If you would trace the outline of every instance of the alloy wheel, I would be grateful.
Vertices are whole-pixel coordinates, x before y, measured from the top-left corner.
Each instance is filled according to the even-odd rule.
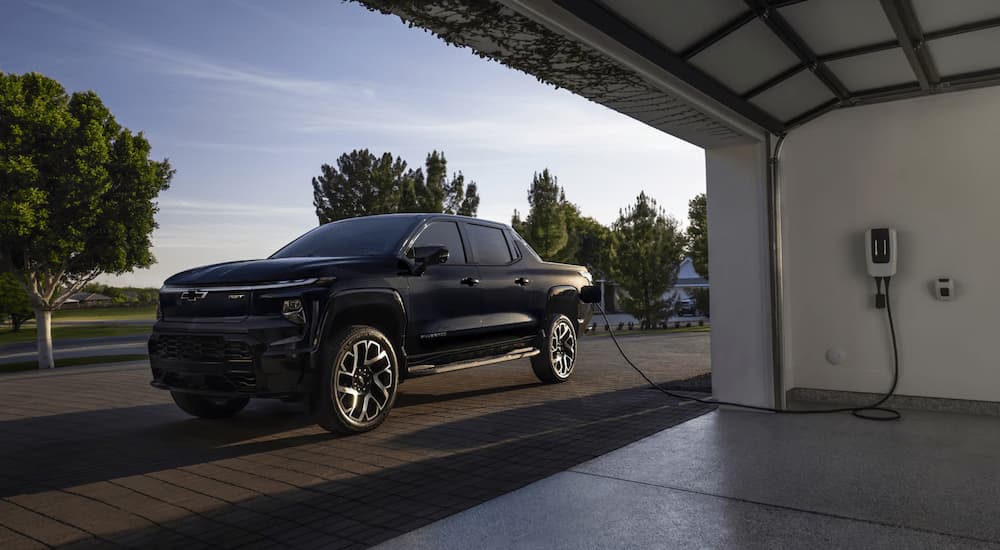
[[[340,353],[333,381],[334,400],[343,415],[352,422],[362,426],[376,420],[391,400],[394,381],[393,376],[393,366],[389,355],[380,342],[368,338],[353,343],[348,351]]]
[[[575,362],[576,350],[576,337],[573,328],[567,320],[564,318],[558,321],[552,328],[550,340],[550,350],[552,367],[557,375],[561,378],[565,378],[569,376],[572,371]]]

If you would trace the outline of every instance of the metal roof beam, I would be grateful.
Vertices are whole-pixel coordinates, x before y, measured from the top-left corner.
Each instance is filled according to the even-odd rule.
[[[746,3],[782,42],[825,84],[838,100],[843,101],[848,100],[850,94],[846,88],[834,74],[830,71],[780,13],[777,9],[764,0],[745,0]]]
[[[693,57],[742,27],[756,18],[756,14],[752,9],[735,17],[694,44],[683,50],[680,55],[683,59],[687,60]],[[806,1],[807,0],[772,0],[765,2],[769,7],[776,8],[792,5]]]
[[[680,53],[681,58],[688,60],[721,40],[755,19],[756,17],[753,12],[746,12],[732,19],[722,26]]]
[[[742,97],[745,99],[749,99],[760,94],[767,90],[796,75],[807,68],[805,64],[798,64],[778,74],[744,93]]]
[[[786,131],[784,125],[776,118],[762,109],[745,100],[735,92],[684,60],[678,55],[639,31],[595,0],[554,0],[554,3],[571,14],[697,90],[773,134],[780,135]]]
[[[932,90],[940,81],[940,77],[926,50],[924,37],[910,0],[880,0],[881,7],[885,13],[901,47],[922,89],[926,91]]]
[[[899,44],[898,40],[893,39],[887,41],[840,50],[817,56],[820,61],[825,63],[831,61],[868,54],[891,49],[898,48]]]
[[[1000,27],[1000,17],[987,19],[938,30],[939,31],[928,32],[924,34],[924,39],[929,41],[961,34]]]

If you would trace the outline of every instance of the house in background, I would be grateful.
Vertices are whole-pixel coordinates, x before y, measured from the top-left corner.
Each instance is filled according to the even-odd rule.
[[[113,301],[111,297],[98,293],[84,292],[80,292],[71,295],[64,303],[62,307],[68,309],[96,307],[100,307],[112,305]]]
[[[671,321],[677,318],[679,313],[686,315],[705,316],[705,312],[701,312],[694,309],[682,312],[680,306],[685,303],[691,304],[690,308],[695,308],[693,293],[696,289],[709,289],[709,281],[696,271],[690,258],[684,257],[678,268],[677,279],[673,287],[663,294],[663,300],[675,300],[675,312],[671,317]],[[623,322],[639,323],[636,319],[621,308],[619,301],[624,292],[615,282],[608,280],[598,281],[602,289],[602,306],[609,316],[613,323]]]
[[[663,295],[665,300],[674,299],[676,305],[674,310],[681,314],[705,315],[709,312],[698,311],[695,303],[694,290],[699,289],[709,289],[709,281],[695,270],[691,258],[685,258],[679,266],[677,279],[673,288]]]

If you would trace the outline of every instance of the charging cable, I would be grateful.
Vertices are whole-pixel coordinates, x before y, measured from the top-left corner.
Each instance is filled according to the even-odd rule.
[[[712,398],[702,398],[673,392],[656,383],[639,368],[627,355],[617,338],[605,311],[598,303],[593,304],[605,320],[609,334],[623,359],[633,369],[653,388],[671,397],[712,405],[722,405],[745,409],[786,414],[825,414],[849,412],[855,416],[866,420],[889,421],[901,419],[901,415],[897,410],[882,406],[894,395],[898,383],[899,373],[899,364],[897,344],[889,294],[890,277],[876,277],[877,292],[876,297],[876,306],[880,309],[886,309],[889,323],[893,354],[893,379],[891,389],[874,403],[868,406],[827,409],[814,409],[794,410],[748,405],[716,400]],[[885,290],[882,294],[883,282]]]

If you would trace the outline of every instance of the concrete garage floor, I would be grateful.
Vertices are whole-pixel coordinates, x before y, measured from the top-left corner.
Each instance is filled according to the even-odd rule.
[[[710,411],[712,407],[671,399],[644,387],[641,379],[621,363],[607,337],[584,337],[581,357],[571,381],[557,385],[540,384],[523,361],[411,380],[402,385],[393,415],[377,431],[353,437],[334,437],[311,423],[298,404],[261,400],[233,419],[218,421],[193,420],[175,407],[167,393],[150,388],[146,362],[112,367],[86,367],[0,376],[0,547],[4,550],[52,546],[156,548],[363,548],[426,525]],[[708,333],[626,337],[623,345],[650,365],[651,373],[658,382],[686,378],[708,372]]]
[[[381,545],[385,549],[642,548],[1000,548],[1000,422],[999,418],[905,411],[902,422],[867,422],[845,414],[803,417],[729,411],[715,411]]]

